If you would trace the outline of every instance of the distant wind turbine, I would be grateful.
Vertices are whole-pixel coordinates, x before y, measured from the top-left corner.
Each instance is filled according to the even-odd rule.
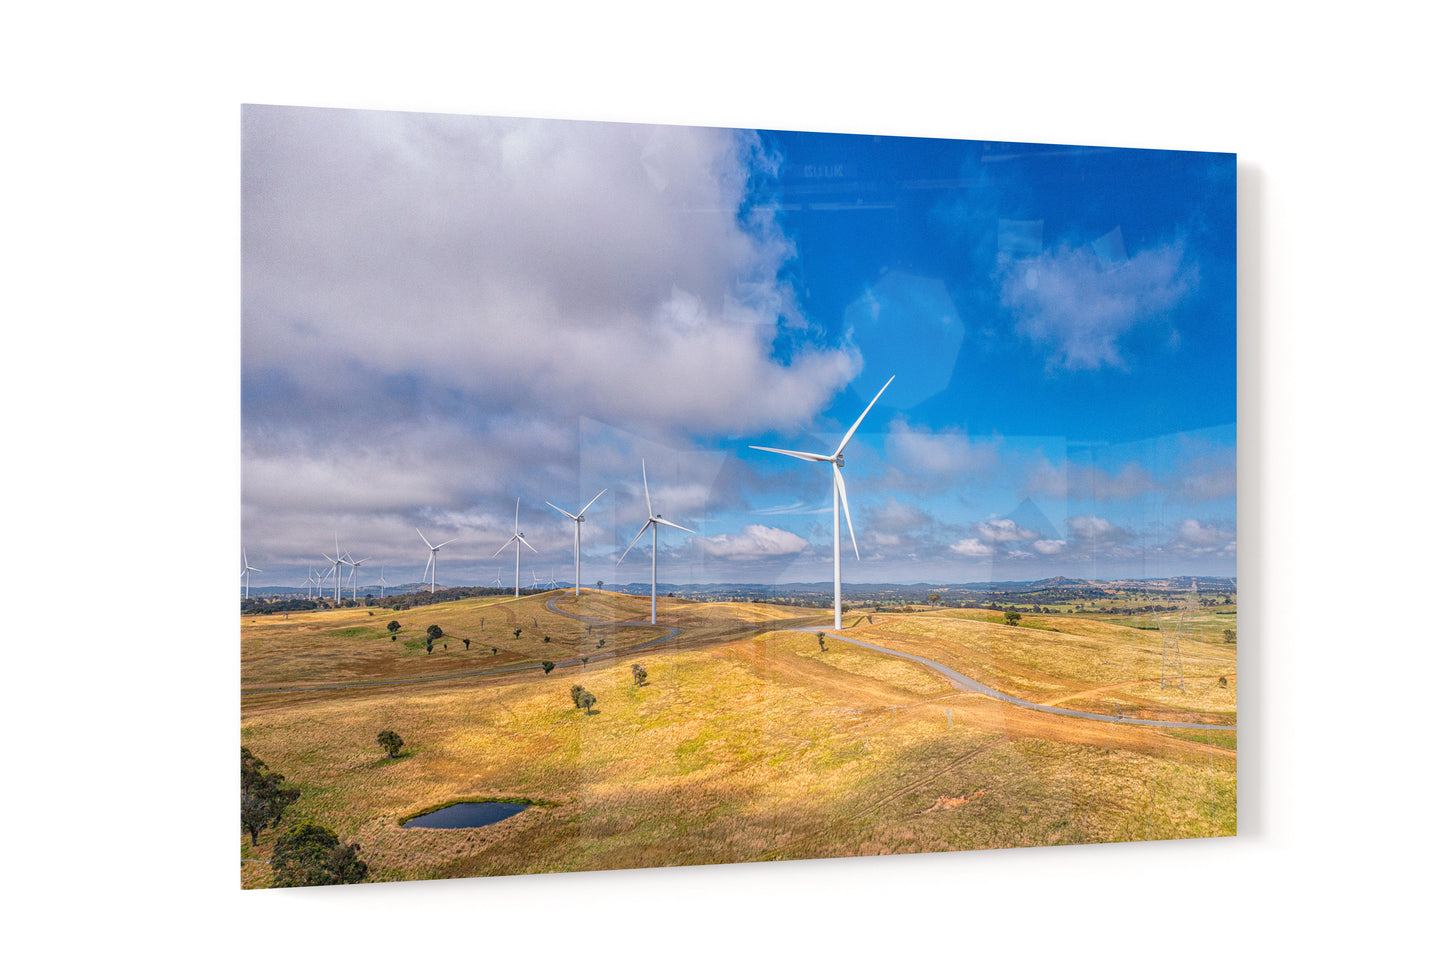
[[[525,539],[519,528],[519,511],[520,499],[518,499],[514,517],[514,532],[507,542],[494,554],[494,558],[515,541],[517,543],[516,550],[515,585],[514,598],[520,598],[520,548],[523,544],[535,553],[537,552]]]
[[[431,591],[434,595],[435,589],[435,565],[436,555],[443,546],[457,539],[454,538],[433,546],[429,541],[417,528],[417,533],[427,545],[430,551],[429,559],[423,574],[423,580],[427,580],[427,573],[430,572],[431,582]]]
[[[576,514],[574,515],[549,502],[547,504],[573,520],[575,524],[574,558],[575,576],[575,587],[574,596],[580,596],[580,532],[581,524],[585,518],[585,513],[607,489],[603,489]]]
[[[357,587],[359,580],[359,571],[363,563],[369,561],[370,557],[357,560],[348,563],[352,566],[353,584],[352,582],[353,592],[353,601],[356,601]]]
[[[872,407],[895,378],[890,377],[845,435],[832,456],[786,450],[753,445],[748,447],[814,462],[827,462],[831,464],[833,479],[834,561],[834,629],[841,629],[841,548],[839,518],[839,505],[841,501],[844,518],[847,522],[856,557],[860,560],[847,503],[846,488],[841,470],[844,464],[843,451]]]
[[[382,592],[382,597],[385,598],[387,585],[384,576],[384,566],[380,566],[380,584]]]
[[[656,581],[657,559],[657,525],[660,523],[693,534],[697,533],[669,521],[653,511],[647,484],[644,459],[643,470],[644,492],[649,516],[648,520],[626,549],[617,564],[619,566],[630,550],[650,527],[652,528],[652,584],[651,607],[651,624],[656,624]]]
[[[245,598],[249,600],[249,573],[253,571],[260,573],[262,571],[257,568],[251,567],[248,562],[244,548],[243,549],[243,568],[241,575],[245,580]]]
[[[350,563],[339,549],[339,538],[335,538],[336,558],[332,557],[323,552],[323,555],[331,565],[335,582],[336,593],[335,598],[338,605],[341,599],[341,593],[342,581],[340,572],[343,565]]]
[[[497,576],[493,579],[496,585],[500,590],[503,586],[500,577],[500,567],[497,571]]]

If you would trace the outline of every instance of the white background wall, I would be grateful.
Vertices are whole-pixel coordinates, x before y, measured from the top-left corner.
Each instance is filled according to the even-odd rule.
[[[775,958],[1257,958],[1269,950],[1315,960],[1364,951],[1381,960],[1410,954],[1438,903],[1437,742],[1440,631],[1430,590],[1439,575],[1439,76],[1433,30],[1402,3],[1378,3],[1341,15],[1282,4],[1031,3],[961,10],[897,0],[844,14],[744,1],[686,14],[665,4],[568,4],[543,14],[473,11],[468,4],[375,4],[115,5],[68,12],[10,11],[0,49],[5,96],[4,213],[8,499],[2,557],[7,602],[5,858],[10,944],[54,957],[97,957],[131,944],[163,959],[236,958],[266,942],[287,958]],[[1239,839],[248,893],[238,892],[234,795],[238,673],[234,616],[238,505],[238,104],[259,102],[1237,151],[1240,168],[1241,831]],[[171,584],[185,598],[131,607],[128,575]],[[59,589],[96,578],[121,588],[78,598]]]

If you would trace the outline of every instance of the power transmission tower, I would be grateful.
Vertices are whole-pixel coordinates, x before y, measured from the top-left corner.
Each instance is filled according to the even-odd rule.
[[[1161,662],[1160,691],[1175,688],[1182,692],[1186,692],[1182,664],[1182,658],[1180,645],[1185,629],[1186,624],[1195,610],[1197,598],[1197,581],[1191,583],[1191,590],[1184,604],[1179,610],[1173,629],[1166,628],[1156,610],[1156,618],[1161,636]]]

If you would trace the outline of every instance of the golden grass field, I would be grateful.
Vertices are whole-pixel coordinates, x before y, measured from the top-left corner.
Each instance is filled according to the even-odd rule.
[[[303,792],[282,823],[310,817],[356,842],[377,881],[1227,835],[1236,832],[1234,732],[1155,728],[1057,716],[956,690],[930,668],[831,638],[821,652],[814,634],[785,629],[829,622],[831,613],[760,604],[701,603],[659,599],[659,626],[593,626],[547,609],[550,598],[564,611],[603,621],[647,620],[649,599],[586,590],[580,600],[560,591],[513,599],[473,599],[395,612],[379,607],[242,618],[242,743]],[[1159,691],[1159,634],[1079,616],[1029,616],[1012,628],[993,612],[943,609],[901,615],[845,616],[843,635],[934,659],[1003,692],[1041,703],[1140,717],[1234,724],[1235,647],[1207,641],[1185,642],[1186,692]],[[491,827],[457,830],[403,829],[403,819],[452,801],[521,798],[540,804]],[[254,849],[242,832],[242,885],[268,885],[266,859],[277,831],[267,829]],[[374,738],[392,728],[406,740],[401,758],[388,760]],[[598,696],[591,715],[574,707],[568,693],[577,682]],[[420,641],[433,622],[448,633],[429,656]],[[651,650],[628,652],[679,627],[681,632]],[[629,665],[646,664],[648,684],[635,687]],[[384,626],[394,618],[403,625],[394,643]],[[538,667],[543,658],[560,664],[548,675]]]

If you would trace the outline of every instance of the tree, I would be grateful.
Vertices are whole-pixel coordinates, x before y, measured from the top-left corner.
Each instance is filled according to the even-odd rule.
[[[445,633],[438,625],[432,624],[427,629],[427,637],[429,641],[434,641],[441,638]]]
[[[583,686],[574,683],[571,687],[570,694],[575,707],[580,707],[579,696],[585,691]]]
[[[631,668],[635,685],[640,686],[646,683],[647,676],[647,670],[643,665],[634,663]]]
[[[553,662],[544,660],[541,664],[544,674],[548,674],[555,668],[555,664]]]
[[[549,635],[545,635],[544,638],[544,644],[550,644],[551,639]]]
[[[519,639],[522,629],[518,628],[514,630],[514,640]]]
[[[427,654],[430,655],[433,650],[433,643],[429,638],[425,644]]]
[[[1225,643],[1230,644],[1236,643],[1237,639],[1236,631],[1232,629],[1225,629],[1223,635]]]
[[[936,604],[942,596],[938,593],[930,593],[928,596],[928,600],[930,604]]]
[[[387,629],[393,636],[399,631],[401,627],[399,622],[393,619],[387,626]]]
[[[1012,627],[1018,625],[1021,619],[1021,615],[1016,608],[1010,606],[1005,612],[1005,622]]]
[[[465,651],[469,651],[470,642],[470,638],[463,638]]]
[[[357,858],[360,848],[358,844],[343,845],[334,831],[308,821],[291,827],[278,838],[271,857],[274,887],[289,887],[354,883],[362,881],[368,873],[368,865]]]
[[[821,631],[816,633],[820,651],[826,651],[825,633]]]
[[[595,704],[597,700],[593,694],[584,689],[577,697],[577,703],[578,707],[583,709],[586,714],[592,714],[592,708]]]
[[[385,749],[389,758],[397,758],[400,750],[404,743],[401,737],[395,731],[387,729],[380,732],[376,738],[377,743]]]
[[[604,583],[601,579],[596,584],[599,591],[601,591],[603,587]]]
[[[1218,680],[1218,686],[1221,688],[1228,688],[1228,680],[1226,676],[1221,675]]]
[[[300,797],[300,789],[284,788],[285,777],[278,773],[270,772],[264,763],[243,746],[241,752],[241,827],[251,835],[252,845],[257,845],[259,832],[268,826],[277,827],[285,810]]]

